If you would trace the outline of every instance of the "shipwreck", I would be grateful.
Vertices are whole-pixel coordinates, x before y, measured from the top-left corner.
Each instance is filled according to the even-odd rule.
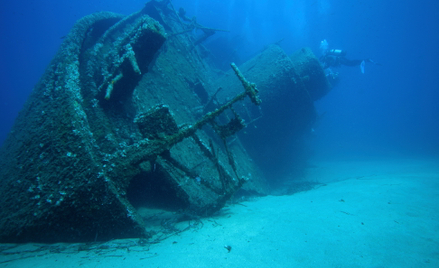
[[[209,53],[202,43],[215,33],[216,29],[207,28],[186,17],[184,10],[175,10],[170,1],[153,0],[147,3],[143,9],[128,16],[107,12],[91,14],[77,21],[24,106],[0,152],[0,242],[67,242],[104,240],[131,237],[151,238],[146,218],[138,211],[140,207],[161,209],[187,215],[206,216],[219,211],[239,190],[263,195],[270,193],[270,175],[289,167],[288,159],[294,147],[293,141],[311,128],[316,116],[313,102],[326,94],[331,89],[319,62],[309,48],[304,48],[289,56],[277,45],[270,45],[253,58],[238,66],[232,63],[228,72],[218,72],[209,59]],[[196,40],[190,33],[196,28],[204,34]]]

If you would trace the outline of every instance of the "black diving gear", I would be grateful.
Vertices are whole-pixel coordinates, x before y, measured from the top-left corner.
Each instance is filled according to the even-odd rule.
[[[326,53],[326,55],[337,56],[342,56],[342,57],[346,56],[346,51],[338,49],[330,49],[332,50],[327,50]]]
[[[350,60],[345,57],[346,55],[346,51],[338,49],[330,49],[325,52],[320,58],[320,60],[322,64],[324,69],[326,69],[330,67],[338,67],[342,65],[349,66],[363,66],[361,65],[365,62],[369,62],[377,65],[381,65],[379,64],[370,59]],[[364,66],[362,68],[363,71]]]

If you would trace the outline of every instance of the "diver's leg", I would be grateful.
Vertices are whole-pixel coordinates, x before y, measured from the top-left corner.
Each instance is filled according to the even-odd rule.
[[[347,66],[359,66],[363,60],[350,60],[343,57],[341,57],[340,60],[340,64]]]

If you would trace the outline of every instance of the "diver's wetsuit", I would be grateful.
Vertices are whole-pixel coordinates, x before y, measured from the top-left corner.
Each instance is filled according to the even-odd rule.
[[[323,55],[320,59],[321,63],[322,62],[324,70],[325,69],[331,67],[338,67],[342,65],[349,66],[359,66],[362,62],[364,60],[350,60],[343,56]],[[373,62],[369,59],[364,59],[365,62]]]
[[[377,63],[370,59],[352,60],[347,59],[344,54],[340,55],[336,55],[326,54],[321,57],[320,58],[320,62],[321,60],[324,69],[326,69],[330,67],[338,67],[342,65],[349,66],[360,66],[363,61],[365,62],[369,62],[377,65],[381,64]]]

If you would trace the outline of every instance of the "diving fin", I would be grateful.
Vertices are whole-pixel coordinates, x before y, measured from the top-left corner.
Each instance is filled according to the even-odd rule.
[[[365,73],[365,61],[363,60],[360,65],[362,75],[363,74]]]
[[[383,65],[379,63],[372,60],[373,59],[368,59],[368,61],[376,65],[382,66]]]

